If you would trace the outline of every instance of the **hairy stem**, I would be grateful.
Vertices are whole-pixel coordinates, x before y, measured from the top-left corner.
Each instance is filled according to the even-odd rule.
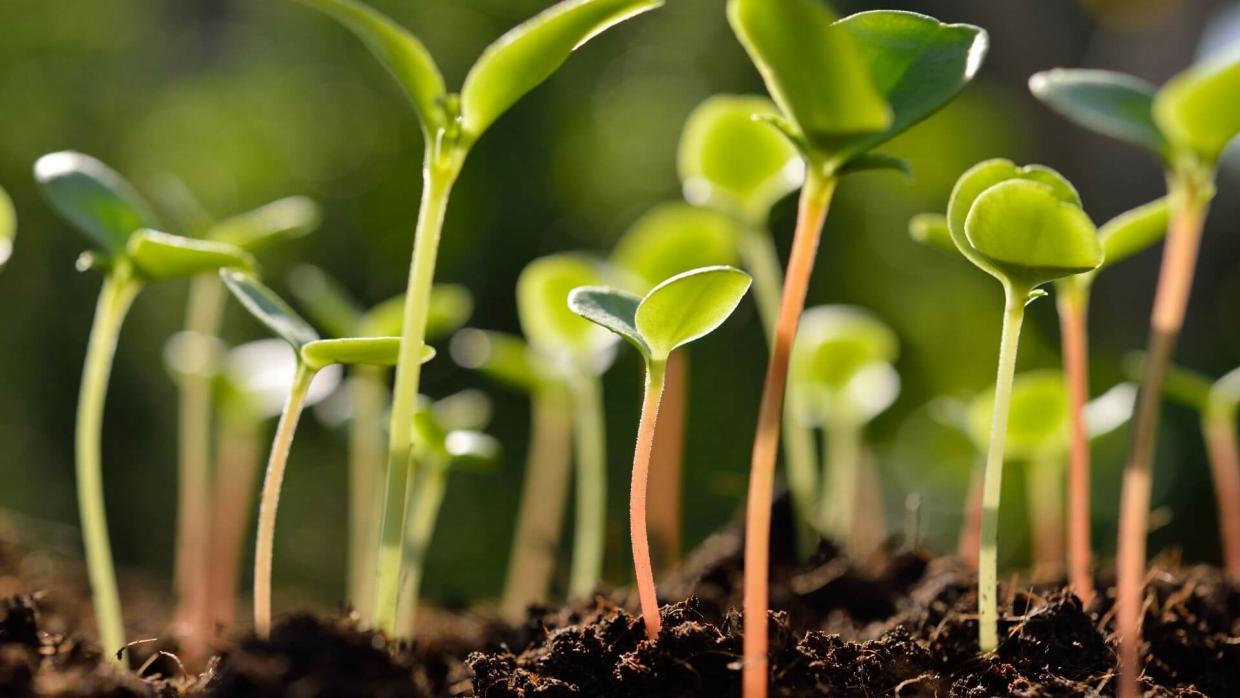
[[[402,582],[400,606],[401,610],[397,626],[397,634],[402,637],[411,637],[415,631],[417,609],[425,567],[426,557],[446,490],[448,471],[447,464],[427,461],[419,469],[419,474],[410,480],[409,503],[410,511],[406,541],[406,567]]]
[[[276,520],[280,494],[289,453],[308,390],[315,373],[299,362],[296,373],[277,426],[261,490],[256,538],[254,584],[254,624],[256,633],[263,638],[269,635],[271,624],[271,576]]]
[[[648,360],[641,415],[638,428],[632,473],[630,497],[630,531],[636,582],[641,609],[648,639],[657,640],[661,624],[647,534],[646,505],[649,468],[665,380],[666,361]]]
[[[1068,479],[1068,575],[1071,588],[1084,604],[1088,604],[1095,594],[1092,571],[1090,484],[1091,470],[1091,455],[1085,421],[1085,406],[1089,398],[1088,337],[1087,321],[1088,305],[1088,290],[1064,285],[1057,297],[1057,308],[1060,321],[1063,364],[1069,399],[1070,445]]]
[[[1228,576],[1235,580],[1240,580],[1240,444],[1237,437],[1235,408],[1224,410],[1208,410],[1202,421],[1202,427],[1209,455],[1218,512],[1224,567]]]
[[[212,506],[212,529],[208,588],[210,592],[210,627],[231,628],[235,619],[236,601],[244,544],[251,522],[250,514],[257,482],[256,476],[261,456],[258,416],[245,409],[236,408],[220,410],[217,451]]]
[[[1029,526],[1032,538],[1033,578],[1040,581],[1054,581],[1060,578],[1064,565],[1063,493],[1062,462],[1054,457],[1036,459],[1026,464],[1026,494],[1030,517]]]
[[[983,653],[994,651],[998,644],[997,575],[997,557],[998,519],[1008,417],[1020,332],[1028,289],[1011,288],[1005,283],[1006,305],[1003,322],[990,435],[982,484],[982,518],[979,547],[978,562],[979,646]]]
[[[658,437],[654,443],[651,461],[650,490],[648,518],[653,535],[655,565],[661,574],[673,571],[678,566],[680,550],[682,481],[683,477],[683,455],[688,386],[688,365],[687,352],[683,349],[670,355],[667,364],[664,392],[657,428]]]
[[[795,233],[760,404],[747,497],[746,516],[743,611],[744,615],[743,688],[745,698],[765,698],[768,686],[767,627],[770,524],[776,461],[791,349],[805,301],[823,224],[837,180],[813,166],[802,190]]]
[[[596,377],[582,377],[572,384],[573,421],[576,467],[576,518],[569,586],[569,599],[587,599],[593,594],[601,578],[606,537],[606,454],[604,420],[601,393],[601,381]]]
[[[108,533],[101,465],[101,439],[103,412],[113,360],[121,327],[128,310],[141,285],[123,268],[112,271],[105,279],[99,296],[86,354],[79,395],[76,432],[76,472],[79,508],[86,560],[101,647],[105,656],[118,663],[123,663],[117,654],[125,645],[124,625]]]
[[[349,532],[347,598],[363,624],[370,624],[373,618],[374,578],[380,522],[379,504],[382,500],[384,441],[383,409],[386,396],[386,369],[376,366],[360,365],[353,368],[349,388],[353,409],[349,435]]]

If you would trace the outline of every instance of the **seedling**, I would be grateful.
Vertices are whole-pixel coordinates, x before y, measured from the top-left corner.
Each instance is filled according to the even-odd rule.
[[[35,164],[34,175],[49,204],[65,219],[87,235],[99,250],[83,254],[77,265],[81,269],[97,268],[105,274],[87,349],[79,397],[76,438],[76,463],[79,505],[88,570],[101,642],[106,654],[121,662],[114,652],[125,645],[124,628],[108,536],[103,490],[100,451],[102,416],[112,362],[124,317],[137,294],[147,282],[188,277],[226,267],[249,267],[253,260],[245,251],[228,244],[190,239],[152,230],[157,223],[151,209],[132,186],[102,162],[80,153],[65,151],[42,156]]]
[[[898,340],[893,332],[875,316],[860,308],[836,305],[815,307],[805,311],[792,353],[791,383],[800,387],[796,393],[802,403],[794,408],[796,413],[811,424],[822,424],[824,435],[822,487],[817,499],[817,525],[824,534],[846,543],[850,553],[861,559],[872,551],[870,544],[881,541],[882,535],[867,535],[873,524],[873,516],[860,507],[863,477],[867,476],[862,471],[863,431],[866,424],[893,403],[899,391],[900,380],[892,365],[898,354]]]
[[[720,326],[735,309],[752,281],[746,273],[724,265],[692,270],[667,279],[641,298],[626,292],[604,287],[580,287],[569,294],[568,303],[573,312],[621,336],[637,348],[646,362],[645,389],[635,451],[630,494],[630,531],[638,593],[648,640],[658,640],[660,620],[646,529],[646,504],[648,471],[668,359],[674,350],[708,334]]]
[[[414,452],[421,466],[408,494],[411,514],[406,539],[408,563],[402,586],[401,607],[406,609],[400,617],[396,631],[402,636],[413,636],[421,582],[424,576],[426,557],[446,490],[448,474],[455,470],[478,471],[494,469],[499,457],[501,447],[495,439],[480,431],[489,422],[490,402],[484,395],[476,391],[464,391],[430,404],[426,399],[418,410],[414,425],[418,439]]]
[[[383,413],[388,396],[388,367],[362,364],[351,369],[349,393],[352,416],[349,432],[349,535],[347,585],[347,599],[362,621],[368,623],[373,619],[374,569],[376,563],[383,491],[384,435]],[[401,336],[403,316],[403,297],[395,297],[364,311],[341,285],[317,267],[303,265],[294,269],[289,280],[290,288],[313,320],[335,337],[358,336]],[[446,336],[465,323],[473,309],[472,295],[462,285],[437,284],[432,287],[427,318],[426,341],[433,342]]]
[[[1129,454],[1123,478],[1117,559],[1117,633],[1120,639],[1120,677],[1118,694],[1127,697],[1138,695],[1140,625],[1151,485],[1151,468],[1164,381],[1183,322],[1218,159],[1240,130],[1240,110],[1233,96],[1240,90],[1240,60],[1208,61],[1188,68],[1159,89],[1137,78],[1108,71],[1058,69],[1032,75],[1029,86],[1033,94],[1060,113],[1083,126],[1153,151],[1162,161],[1167,174],[1170,221],[1167,242],[1152,311],[1148,353]]]
[[[1104,265],[1096,270],[1055,281],[1057,308],[1061,328],[1062,362],[1068,385],[1070,434],[1069,495],[1068,519],[1069,581],[1075,593],[1086,603],[1093,597],[1090,509],[1090,459],[1085,409],[1089,391],[1088,350],[1088,305],[1093,280],[1102,269],[1138,253],[1161,239],[1166,230],[1168,211],[1167,201],[1161,198],[1115,217],[1101,227],[1099,233],[1104,252]],[[921,213],[910,221],[910,234],[916,240],[957,253],[944,216]]]
[[[946,25],[924,15],[891,11],[863,12],[836,22],[829,8],[816,0],[729,0],[728,14],[732,27],[762,76],[781,114],[766,119],[796,146],[806,164],[806,174],[761,403],[752,460],[747,509],[744,668],[743,688],[746,698],[762,698],[768,689],[767,628],[770,510],[789,357],[827,210],[840,175],[862,169],[903,167],[902,161],[869,151],[941,108],[969,82],[980,66],[988,42],[984,30],[968,25]]]
[[[285,468],[300,415],[315,374],[325,367],[335,364],[395,365],[402,340],[398,337],[361,337],[325,340],[273,292],[248,273],[225,270],[220,273],[225,285],[246,310],[293,349],[297,367],[276,430],[267,466],[260,498],[254,573],[254,625],[259,637],[267,637],[271,624],[271,574],[276,516]],[[422,347],[422,361],[428,361],[435,353],[428,347]]]
[[[634,276],[629,290],[644,294],[664,279],[694,268],[737,263],[738,226],[733,218],[717,210],[672,201],[656,207],[639,218],[617,243],[613,256],[614,265]],[[653,445],[648,518],[654,541],[654,563],[659,570],[673,569],[678,565],[680,552],[682,465],[689,369],[686,352],[677,352],[670,357],[666,370],[664,395],[656,429],[661,437]]]
[[[402,353],[397,366],[390,421],[385,503],[376,584],[375,624],[382,630],[393,631],[397,612],[403,536],[405,527],[404,494],[409,477],[412,433],[407,428],[414,418],[420,375],[419,370],[439,238],[449,195],[471,147],[489,126],[524,95],[548,78],[579,46],[618,23],[659,6],[663,0],[564,0],[511,30],[487,48],[466,75],[460,94],[448,92],[438,67],[421,41],[389,18],[354,0],[299,0],[330,15],[355,33],[391,71],[410,97],[424,135],[423,188],[403,313]]]
[[[1081,208],[1079,196],[1069,182],[1052,169],[1036,165],[1018,167],[1006,160],[996,159],[980,163],[961,175],[951,195],[947,217],[950,234],[960,252],[976,266],[995,277],[1004,286],[1005,302],[992,423],[983,476],[983,516],[979,554],[979,646],[984,653],[997,647],[997,523],[1008,414],[1020,331],[1026,303],[1045,293],[1037,287],[1055,279],[1088,272],[1101,266],[1104,254],[1093,224]]]
[[[11,199],[2,187],[0,189],[0,270],[2,270],[12,254],[17,225],[16,213]]]

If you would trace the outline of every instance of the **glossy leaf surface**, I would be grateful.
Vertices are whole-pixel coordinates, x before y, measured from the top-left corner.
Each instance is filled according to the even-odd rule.
[[[299,355],[303,346],[320,339],[318,333],[273,291],[263,284],[251,273],[228,269],[220,270],[220,276],[232,294],[250,314],[267,327],[271,332],[291,345]]]
[[[1166,153],[1168,143],[1153,118],[1154,86],[1138,78],[1126,74],[1103,70],[1069,69],[1055,69],[1034,74],[1029,81],[1029,88],[1033,95],[1066,118],[1086,128],[1151,150],[1160,154]]]
[[[1230,62],[1208,62],[1191,67],[1171,80],[1158,92],[1154,102],[1154,119],[1174,147],[1190,151],[1208,164],[1213,164],[1240,130],[1240,101],[1236,98],[1240,93],[1240,60],[1232,58]]]
[[[642,300],[634,313],[634,324],[650,351],[650,358],[663,361],[672,351],[713,331],[729,317],[746,293],[751,283],[750,275],[730,267],[715,266],[696,269],[671,277],[654,288]]]
[[[130,236],[139,229],[157,227],[157,219],[148,205],[131,185],[116,172],[95,158],[73,151],[64,151],[41,156],[34,166],[35,177],[45,198],[62,217],[90,237],[105,250],[114,253],[123,251]]]

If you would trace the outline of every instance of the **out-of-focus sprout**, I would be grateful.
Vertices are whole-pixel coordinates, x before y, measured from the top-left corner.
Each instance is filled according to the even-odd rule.
[[[153,230],[157,223],[151,209],[134,188],[118,174],[95,158],[66,150],[41,157],[34,166],[34,175],[47,201],[62,217],[89,237],[98,249],[84,254],[78,261],[79,269],[100,269],[104,277],[86,355],[79,398],[76,439],[76,462],[79,505],[89,575],[100,638],[105,655],[120,663],[117,652],[125,646],[123,621],[111,555],[104,502],[100,450],[103,406],[120,329],[132,301],[147,282],[191,277],[226,267],[250,267],[254,261],[248,253],[230,244],[190,239]]]
[[[743,272],[727,266],[714,266],[688,271],[665,280],[642,297],[606,287],[580,287],[572,291],[567,302],[573,312],[623,337],[639,350],[645,362],[645,388],[635,450],[630,493],[630,533],[639,599],[648,639],[655,642],[659,637],[660,619],[648,544],[646,520],[647,480],[667,362],[673,351],[712,332],[730,316],[748,289],[752,279]]]
[[[225,270],[220,272],[225,285],[246,310],[293,349],[296,362],[296,370],[280,416],[269,457],[260,499],[254,572],[254,621],[256,633],[261,637],[269,635],[271,624],[271,574],[276,516],[285,468],[298,421],[314,377],[318,371],[333,364],[353,365],[360,364],[395,366],[402,341],[399,337],[358,337],[338,339],[324,339],[272,291],[248,273]],[[422,347],[423,362],[433,357],[434,351],[428,347]]]
[[[17,230],[17,219],[12,200],[4,189],[0,187],[0,270],[2,270],[12,255],[14,241]]]

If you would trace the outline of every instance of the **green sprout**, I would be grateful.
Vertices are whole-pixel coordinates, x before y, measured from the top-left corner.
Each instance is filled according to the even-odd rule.
[[[459,94],[448,92],[442,75],[422,42],[389,18],[354,0],[299,0],[333,17],[355,33],[393,74],[411,100],[424,135],[423,188],[404,307],[402,355],[397,365],[390,420],[386,491],[376,583],[375,624],[381,630],[393,631],[397,610],[405,518],[404,495],[409,476],[413,433],[406,427],[413,422],[419,385],[422,348],[439,239],[450,192],[474,143],[491,124],[523,96],[551,76],[579,46],[618,23],[659,6],[663,0],[563,0],[507,32],[487,48],[469,70]]]
[[[750,286],[751,278],[743,272],[723,265],[692,270],[669,278],[641,297],[607,287],[583,287],[572,290],[567,302],[573,312],[621,336],[639,350],[645,362],[645,388],[635,450],[630,493],[630,533],[639,599],[648,639],[655,641],[659,637],[660,619],[647,535],[646,508],[648,474],[668,359],[675,350],[714,331],[731,315]]]
[[[733,218],[715,209],[697,207],[681,202],[670,202],[655,207],[640,217],[618,241],[612,255],[613,264],[633,277],[629,290],[643,294],[663,280],[682,272],[701,267],[733,264],[737,261],[738,227]],[[653,557],[657,569],[673,569],[678,565],[680,550],[683,455],[689,368],[686,350],[672,355],[667,365],[664,392],[657,429],[660,439],[653,445],[648,518],[654,545]]]
[[[1054,69],[1030,77],[1030,91],[1054,110],[1085,127],[1152,151],[1162,161],[1168,183],[1169,230],[1152,310],[1146,362],[1122,488],[1117,561],[1117,634],[1120,639],[1119,696],[1138,696],[1140,627],[1154,449],[1164,382],[1184,320],[1204,224],[1208,214],[1218,158],[1240,130],[1240,111],[1233,96],[1240,90],[1240,60],[1207,60],[1182,71],[1159,89],[1135,77],[1109,71]]]
[[[1005,301],[992,422],[983,477],[983,515],[979,555],[979,647],[986,653],[997,647],[997,523],[1008,416],[1021,325],[1026,304],[1045,292],[1037,288],[1048,281],[1097,269],[1103,261],[1103,251],[1093,224],[1083,210],[1073,185],[1052,169],[1037,165],[1018,167],[1005,159],[983,161],[965,172],[956,184],[949,202],[947,218],[950,234],[960,252],[973,264],[996,278],[1004,287]]]
[[[850,554],[862,558],[871,552],[867,544],[881,540],[881,535],[866,535],[874,520],[859,506],[863,480],[862,459],[864,426],[893,403],[899,391],[899,377],[892,365],[898,355],[898,338],[880,319],[860,308],[836,305],[813,307],[804,313],[793,349],[790,382],[799,389],[793,393],[799,398],[789,405],[801,423],[822,425],[824,438],[822,484],[817,500],[817,526],[824,534],[846,543]]]
[[[364,623],[370,623],[373,617],[374,571],[377,559],[382,497],[385,427],[383,420],[388,394],[389,367],[373,365],[360,365],[351,368],[351,378],[348,385],[352,420],[349,431],[349,521],[347,579],[347,599]],[[340,284],[316,266],[299,265],[290,276],[289,285],[294,295],[306,309],[311,318],[333,336],[400,336],[403,316],[403,297],[393,297],[364,311]],[[454,284],[436,284],[432,287],[425,337],[428,343],[444,338],[465,323],[473,309],[473,297],[465,287]]]
[[[1168,212],[1167,200],[1161,198],[1116,216],[1098,230],[1104,253],[1103,265],[1093,271],[1055,280],[1056,306],[1061,328],[1062,364],[1068,382],[1070,439],[1068,529],[1069,581],[1073,590],[1085,603],[1094,595],[1091,542],[1090,481],[1091,463],[1085,410],[1089,395],[1088,326],[1088,308],[1093,281],[1101,270],[1138,253],[1160,240],[1166,231]],[[945,216],[934,214],[919,214],[910,220],[910,235],[916,240],[957,254],[958,250],[952,241]]]
[[[17,229],[17,219],[12,200],[4,189],[0,187],[0,270],[2,270],[12,255],[14,241]]]
[[[921,14],[892,11],[863,12],[840,20],[819,0],[728,0],[728,15],[731,25],[761,75],[781,114],[764,119],[788,138],[800,152],[806,166],[796,227],[773,337],[754,446],[747,503],[743,693],[748,698],[764,698],[768,688],[767,626],[770,512],[789,358],[826,214],[840,176],[852,171],[879,168],[904,169],[903,161],[870,151],[946,105],[974,77],[987,49],[987,34],[977,26],[944,24]]]
[[[79,505],[88,570],[100,637],[105,653],[121,661],[113,652],[125,647],[124,627],[108,535],[103,489],[100,450],[103,410],[113,360],[120,330],[130,305],[146,282],[185,278],[227,267],[249,267],[254,262],[248,253],[230,244],[190,239],[153,230],[157,222],[149,206],[129,183],[100,161],[80,153],[65,151],[42,156],[35,164],[34,175],[48,203],[67,221],[87,235],[99,249],[84,254],[78,261],[79,269],[98,268],[104,275],[85,360],[79,398],[76,437],[76,463]]]
[[[296,370],[277,426],[268,461],[260,498],[254,573],[254,625],[259,637],[267,637],[271,626],[271,575],[276,517],[285,468],[298,422],[314,377],[318,371],[333,364],[354,365],[358,364],[392,366],[396,364],[402,340],[398,337],[357,337],[325,340],[273,292],[251,274],[223,269],[220,273],[226,287],[246,310],[293,349],[296,361]],[[424,346],[421,353],[422,362],[433,358],[434,350]]]

